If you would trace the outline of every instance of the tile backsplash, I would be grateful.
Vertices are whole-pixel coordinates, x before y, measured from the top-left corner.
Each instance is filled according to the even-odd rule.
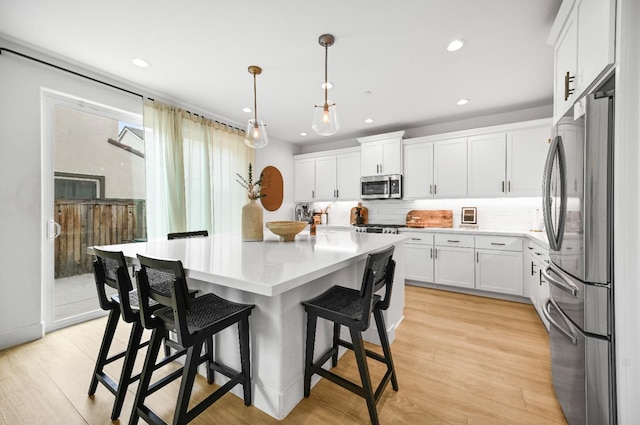
[[[400,201],[384,200],[363,202],[363,206],[368,207],[369,223],[386,224],[405,224],[406,214],[411,210],[436,210],[445,209],[453,211],[453,228],[460,227],[461,217],[461,211],[463,207],[477,207],[477,221],[479,229],[526,231],[536,228],[541,230],[541,213],[542,201],[540,197],[531,197],[529,198],[513,198],[451,199]],[[355,206],[357,202],[334,202],[328,210],[328,224],[339,225],[349,225],[350,209]],[[325,208],[331,203],[319,202],[313,205],[317,209]]]

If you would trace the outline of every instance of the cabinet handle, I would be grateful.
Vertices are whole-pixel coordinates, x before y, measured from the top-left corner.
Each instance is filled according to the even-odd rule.
[[[437,248],[434,248],[434,259],[438,260],[436,259],[438,258],[437,256]]]
[[[412,236],[411,240],[419,241],[422,239],[420,238],[413,238]]]
[[[433,185],[434,189],[433,193],[434,195],[437,194],[437,185],[433,184],[435,185]]]
[[[505,182],[503,181],[501,182],[502,186],[501,192],[504,193],[505,191]]]
[[[434,194],[433,193],[433,185],[430,184],[429,187],[430,188],[429,191],[430,195]]]
[[[507,189],[510,194],[511,190],[510,186],[511,182],[509,180],[508,182]]]
[[[534,261],[531,261],[531,275],[532,277],[535,273],[534,268],[535,264],[534,266]]]
[[[336,198],[339,198],[339,189],[336,189]]]
[[[430,248],[430,259],[433,259],[433,248]]]
[[[504,246],[507,244],[503,243],[496,243],[492,242],[491,245],[500,246]]]
[[[447,242],[454,243],[458,243],[461,241],[457,240],[447,240]]]
[[[479,254],[480,253],[476,252],[476,262],[479,263]]]
[[[569,87],[570,83],[574,81],[575,77],[576,76],[570,76],[570,73],[567,71],[564,78],[564,87],[565,91],[564,100],[567,101],[570,95],[574,94],[574,89],[570,89]]]
[[[539,270],[539,284],[541,287],[543,283],[542,276],[542,272],[543,271]]]
[[[315,192],[316,191],[312,190],[312,198],[315,198]]]

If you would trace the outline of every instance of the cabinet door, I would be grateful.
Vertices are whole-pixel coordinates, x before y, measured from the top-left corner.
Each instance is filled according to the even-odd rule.
[[[436,246],[434,249],[434,282],[440,284],[461,287],[474,288],[474,248],[461,248]]]
[[[476,281],[476,288],[501,293],[523,296],[523,265],[522,252],[489,250],[485,249],[476,249],[476,265],[475,269]]]
[[[369,176],[382,174],[380,171],[381,164],[382,150],[380,143],[375,142],[365,143],[361,144],[361,176]]]
[[[381,141],[381,174],[402,174],[402,150],[401,139],[395,137],[394,139]]]
[[[467,142],[466,138],[435,142],[434,147],[434,195],[437,197],[455,197],[467,195]]]
[[[408,199],[424,199],[433,195],[433,143],[424,143],[404,146],[404,163],[403,186],[403,198]]]
[[[434,271],[433,246],[423,245],[417,245],[406,243],[404,247],[405,249],[405,279],[427,282],[434,282]]]
[[[577,65],[576,90],[578,94],[587,89],[589,85],[595,81],[601,73],[614,63],[615,57],[615,0],[582,0],[578,6],[577,13],[578,28],[577,43]]]
[[[337,162],[335,154],[334,155],[319,157],[315,158],[315,199],[319,201],[326,200],[335,200],[337,187],[336,181],[337,169]]]
[[[501,196],[505,194],[507,189],[505,176],[506,162],[505,142],[506,136],[504,132],[471,137],[468,140],[468,196],[482,197]]]
[[[565,88],[565,76],[568,71],[570,77],[575,79],[569,85],[570,90],[576,88],[576,82],[575,78],[577,70],[577,24],[575,14],[572,13],[565,24],[564,29],[555,48],[555,71],[554,94],[554,122],[564,115],[564,114],[577,98],[577,92],[574,90],[573,94],[566,93]]]
[[[360,152],[353,152],[351,153],[339,154],[337,157],[337,198],[341,200],[356,200],[360,199]]]
[[[542,180],[545,163],[550,141],[551,127],[544,126],[534,128],[511,131],[507,133],[507,196],[542,196]]]
[[[294,199],[299,202],[304,201],[314,201],[315,187],[315,158],[306,158],[302,159],[294,159]]]

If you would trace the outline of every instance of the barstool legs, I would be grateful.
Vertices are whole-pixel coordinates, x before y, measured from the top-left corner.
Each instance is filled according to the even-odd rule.
[[[112,411],[111,419],[116,420],[120,415],[124,402],[129,384],[133,381],[132,376],[134,366],[138,350],[141,340],[143,332],[143,326],[138,322],[134,322],[132,327],[123,366],[115,397],[114,405]]]
[[[398,384],[396,374],[389,343],[388,336],[386,332],[386,327],[384,319],[381,310],[376,309],[374,312],[374,316],[382,348],[388,371],[390,371],[391,375],[391,379],[392,387],[395,391],[398,391]]]
[[[374,395],[366,357],[366,353],[361,334],[359,330],[350,329],[353,349],[357,363],[362,385],[363,393],[362,395],[366,401],[372,425],[379,425],[375,397]]]
[[[252,397],[251,385],[251,381],[249,341],[249,328],[248,315],[238,323],[239,339],[241,358],[241,371],[244,377],[243,384],[243,394],[245,406],[250,406]]]
[[[103,370],[107,360],[109,352],[119,320],[120,310],[116,308],[110,310],[107,323],[101,344],[100,350],[98,356],[88,392],[90,396],[94,394],[97,388],[99,376],[104,376],[104,372]]]
[[[307,315],[306,350],[305,359],[304,386],[304,397],[309,397],[310,393],[310,387],[312,372],[312,368],[314,351],[317,316],[309,312]]]
[[[163,338],[163,332],[156,327],[152,332],[144,363],[138,388],[134,402],[131,416],[129,421],[129,425],[137,425],[140,415],[139,406],[144,406],[144,402],[147,394],[146,389],[148,389],[150,383],[153,370],[155,366],[155,362],[161,346]],[[154,413],[149,411],[144,414],[152,414]]]

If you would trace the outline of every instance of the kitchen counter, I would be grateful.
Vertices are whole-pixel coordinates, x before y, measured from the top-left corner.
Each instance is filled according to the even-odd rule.
[[[456,228],[399,228],[401,234],[407,232],[436,233],[462,233],[475,235],[506,236],[525,237],[537,243],[543,247],[549,249],[548,240],[545,231],[537,232],[530,231],[508,230],[476,229]]]
[[[121,250],[128,259],[135,263],[136,255],[182,260],[190,288],[213,293],[232,301],[257,305],[250,317],[250,332],[253,405],[277,419],[282,419],[303,399],[304,349],[306,316],[301,301],[315,297],[335,284],[355,288],[360,288],[367,254],[394,245],[395,249],[396,270],[390,308],[384,312],[390,342],[395,339],[395,330],[403,318],[404,296],[404,242],[406,235],[371,234],[341,231],[320,232],[315,236],[299,233],[293,242],[280,242],[278,237],[265,230],[263,242],[242,242],[240,236],[214,235],[208,237],[170,240],[153,240],[148,242],[106,246],[101,248],[109,250]],[[231,367],[240,368],[237,350],[238,330],[233,326],[215,336],[216,357]],[[331,345],[332,324],[321,320],[317,327],[316,352],[320,352]],[[377,331],[374,322],[363,338],[378,344]],[[241,388],[235,387],[232,392],[242,398]],[[216,384],[222,385],[225,378],[216,376]],[[321,378],[314,376],[312,386]]]

